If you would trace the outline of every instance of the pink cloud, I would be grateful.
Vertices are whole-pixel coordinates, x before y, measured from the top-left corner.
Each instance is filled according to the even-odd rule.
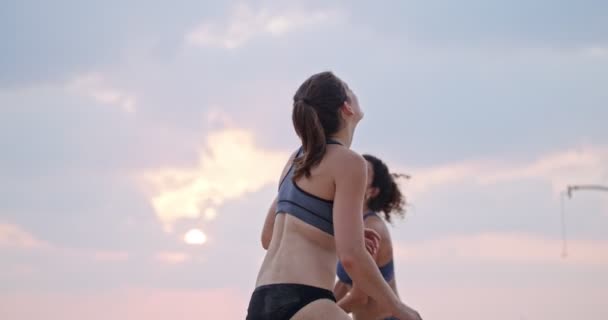
[[[31,249],[46,248],[49,246],[46,243],[37,239],[32,235],[18,226],[17,225],[0,223],[0,248],[20,248]]]
[[[160,252],[156,254],[155,258],[159,261],[169,264],[178,264],[183,263],[189,260],[190,260],[190,256],[188,254],[181,252],[173,252],[163,251],[165,252]]]
[[[0,248],[34,250],[45,253],[50,253],[60,257],[83,257],[92,259],[96,261],[123,261],[128,259],[128,253],[124,251],[89,250],[71,248],[67,247],[58,247],[37,239],[35,236],[24,230],[19,226],[11,224],[4,224],[0,223]]]
[[[554,239],[534,235],[519,233],[482,233],[473,235],[452,236],[416,243],[395,243],[395,256],[405,264],[413,262],[450,261],[460,261],[464,260],[476,262],[484,261],[491,262],[501,262],[521,264],[552,263],[561,263],[590,266],[608,266],[608,241],[599,241],[572,240],[568,242],[569,254],[566,260],[561,258],[562,240]]]
[[[92,255],[93,259],[97,261],[104,261],[108,262],[119,261],[124,261],[128,260],[129,256],[130,255],[126,252],[122,251],[96,251],[92,253]]]
[[[424,319],[456,319],[479,320],[493,319],[500,320],[530,320],[537,319],[568,320],[575,319],[598,320],[608,319],[608,310],[605,303],[605,298],[608,294],[608,288],[597,286],[591,287],[583,285],[564,285],[557,281],[553,284],[541,286],[533,284],[514,286],[470,286],[428,285],[400,290],[404,301],[419,310]]]
[[[88,319],[93,320],[105,320],[109,319],[122,320],[142,319],[155,320],[178,319],[182,320],[221,319],[244,319],[246,311],[247,298],[246,294],[233,288],[227,288],[192,290],[168,290],[132,288],[94,293],[32,293],[0,294],[0,318],[4,319],[23,320],[53,319],[72,320]]]
[[[475,160],[447,164],[433,167],[413,168],[396,168],[395,171],[411,173],[413,178],[408,184],[407,192],[416,195],[424,194],[437,187],[456,184],[471,183],[481,186],[491,185],[501,183],[532,179],[548,181],[556,194],[565,189],[568,184],[585,183],[600,183],[602,175],[608,174],[608,147],[589,146],[575,149],[569,149],[543,155],[532,161],[516,163],[506,163],[497,159]]]

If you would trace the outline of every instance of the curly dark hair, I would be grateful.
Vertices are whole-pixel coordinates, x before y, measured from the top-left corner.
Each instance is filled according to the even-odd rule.
[[[402,218],[405,214],[406,200],[397,183],[396,184],[396,179],[403,177],[403,178],[410,179],[409,175],[393,173],[390,173],[388,167],[383,161],[376,157],[365,153],[364,157],[372,166],[374,171],[373,180],[370,185],[373,187],[378,188],[379,192],[375,197],[369,199],[367,203],[368,208],[375,212],[383,212],[385,220],[390,223],[391,221],[391,217],[396,214]]]

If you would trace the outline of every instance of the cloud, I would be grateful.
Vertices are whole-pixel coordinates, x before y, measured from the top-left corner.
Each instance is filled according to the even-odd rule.
[[[508,2],[492,2],[473,0],[467,0],[456,2],[430,3],[426,1],[395,1],[384,6],[354,5],[349,6],[358,23],[370,25],[383,35],[390,34],[408,38],[427,45],[477,46],[510,47],[535,45],[554,48],[575,47],[591,42],[606,42],[605,32],[607,24],[605,17],[608,7],[603,1],[561,2],[550,10],[544,10],[556,3],[544,0],[532,2],[519,0]]]
[[[190,260],[190,256],[188,254],[181,252],[173,252],[163,251],[165,252],[160,252],[156,254],[155,258],[159,261],[170,264],[180,264]]]
[[[129,256],[128,252],[122,251],[95,251],[91,254],[93,258],[93,259],[97,261],[110,262],[117,262],[124,261],[128,260]]]
[[[30,320],[43,318],[52,319],[75,320],[84,318],[93,320],[118,319],[116,320],[139,319],[157,320],[173,318],[186,320],[193,319],[244,319],[247,300],[243,292],[233,288],[212,288],[201,290],[190,290],[156,289],[127,287],[106,291],[102,290],[93,293],[39,292],[22,292],[0,293],[0,316],[4,319],[11,319]]]
[[[94,250],[88,250],[79,248],[61,247],[43,241],[26,231],[19,226],[12,224],[0,223],[0,249],[4,248],[9,249],[32,250],[38,254],[44,255],[49,254],[55,257],[79,257],[102,262],[123,261],[127,260],[129,256],[128,252],[124,251]]]
[[[133,113],[136,111],[137,99],[134,94],[126,93],[107,84],[107,80],[100,74],[96,73],[92,73],[79,76],[73,79],[67,86],[67,90],[76,94],[91,98],[100,103],[117,106],[121,108],[124,112]]]
[[[444,237],[431,240],[413,243],[396,243],[394,250],[395,257],[402,260],[405,264],[415,262],[430,263],[428,262],[467,261],[472,263],[487,262],[496,262],[520,264],[559,263],[588,266],[608,266],[608,241],[599,241],[573,240],[568,242],[569,254],[565,261],[561,256],[562,244],[561,240],[523,233],[480,233],[476,234]]]
[[[77,248],[61,247],[39,240],[35,236],[24,230],[19,226],[11,224],[0,223],[0,249],[4,248],[9,249],[32,250],[40,255],[45,255],[49,254],[55,257],[59,257],[63,258],[70,257],[78,257],[101,262],[124,261],[128,259],[129,255],[126,251],[90,250]]]
[[[607,58],[608,56],[608,47],[606,46],[592,46],[585,48],[581,51],[584,57],[585,56],[595,58]]]
[[[548,284],[538,281],[533,281],[526,284],[519,282],[516,278],[511,285],[495,285],[491,280],[481,284],[465,284],[451,285],[441,282],[420,284],[415,287],[409,286],[402,281],[404,288],[399,290],[405,303],[418,310],[424,319],[457,319],[480,320],[484,319],[515,320],[549,319],[556,320],[579,319],[591,319],[595,320],[606,319],[608,312],[605,306],[605,297],[608,290],[599,283],[595,285],[570,284],[563,278],[556,278]],[[470,275],[474,280],[478,277],[473,270]]]
[[[608,172],[608,149],[604,147],[585,147],[581,148],[566,150],[542,156],[533,161],[521,163],[506,163],[495,160],[481,161],[470,161],[426,168],[412,169],[404,169],[403,172],[411,172],[413,179],[408,184],[408,191],[415,195],[426,193],[437,187],[468,181],[483,186],[506,182],[530,179],[539,179],[549,182],[552,187],[552,191],[557,194],[565,189],[567,185],[581,183],[600,183],[605,182]]]
[[[34,236],[27,232],[22,229],[18,226],[11,224],[0,223],[0,248],[9,248],[30,249],[49,248],[48,244],[35,238]]]
[[[225,129],[210,133],[206,140],[206,147],[200,151],[200,159],[198,165],[192,168],[167,168],[149,171],[143,174],[142,179],[147,189],[151,190],[150,201],[159,219],[169,228],[177,220],[183,218],[190,218],[197,219],[204,214],[207,219],[213,219],[217,214],[217,208],[228,200],[239,198],[247,193],[254,192],[269,184],[278,181],[279,173],[289,156],[287,152],[265,150],[258,148],[254,141],[254,137],[251,132],[239,129]]]
[[[480,181],[485,184],[490,184],[507,181],[535,178],[541,178],[550,181],[554,192],[563,191],[568,184],[581,183],[596,183],[600,180],[602,175],[608,172],[608,149],[591,147],[578,150],[569,150],[544,156],[533,162],[528,164],[497,170],[495,174],[486,174],[480,177]]]
[[[186,43],[191,46],[214,47],[229,49],[234,49],[242,46],[249,41],[257,37],[263,36],[280,37],[299,29],[327,23],[331,21],[335,21],[341,18],[341,14],[335,11],[311,11],[289,10],[281,12],[265,9],[255,10],[244,4],[240,4],[234,8],[231,15],[226,23],[210,22],[203,23],[194,30],[188,33],[185,38]]]

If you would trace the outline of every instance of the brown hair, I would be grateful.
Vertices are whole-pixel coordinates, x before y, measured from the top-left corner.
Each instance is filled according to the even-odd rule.
[[[304,176],[309,177],[311,169],[320,163],[326,151],[328,137],[340,129],[341,123],[339,111],[341,106],[348,100],[347,90],[343,82],[331,72],[323,72],[311,76],[299,87],[294,96],[292,118],[294,128],[302,143],[303,152],[301,156],[294,159],[294,180]]]

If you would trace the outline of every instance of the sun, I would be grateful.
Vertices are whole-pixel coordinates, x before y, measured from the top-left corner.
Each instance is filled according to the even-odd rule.
[[[207,237],[201,230],[197,229],[190,229],[184,236],[184,240],[187,244],[196,245],[201,245],[207,242]]]

